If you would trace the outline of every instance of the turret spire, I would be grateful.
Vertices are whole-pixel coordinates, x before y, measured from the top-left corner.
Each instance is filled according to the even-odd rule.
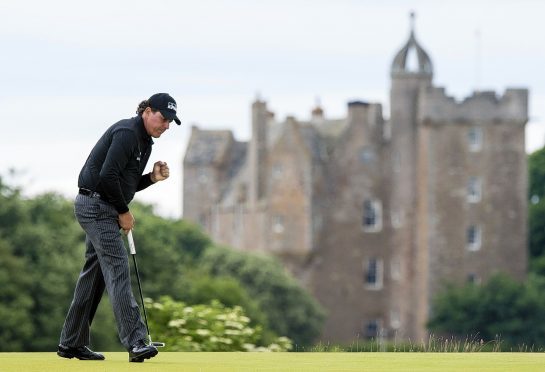
[[[405,74],[409,74],[432,75],[433,73],[432,63],[428,55],[416,40],[415,33],[415,12],[410,12],[410,35],[408,40],[401,50],[397,54],[394,59],[391,70],[392,75]],[[416,54],[417,62],[417,66],[416,70],[411,70],[407,61],[408,59],[409,52]]]

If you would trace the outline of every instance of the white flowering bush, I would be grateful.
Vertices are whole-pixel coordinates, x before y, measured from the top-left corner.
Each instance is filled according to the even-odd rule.
[[[261,327],[251,328],[249,319],[244,313],[243,309],[238,306],[232,308],[226,307],[218,301],[214,300],[209,305],[197,305],[189,306],[181,302],[177,302],[168,297],[163,297],[156,302],[149,299],[144,300],[148,313],[148,318],[154,337],[157,341],[166,342],[166,351],[289,351],[292,347],[292,341],[285,337],[278,337],[275,342],[265,346],[256,346],[256,341],[260,339]]]

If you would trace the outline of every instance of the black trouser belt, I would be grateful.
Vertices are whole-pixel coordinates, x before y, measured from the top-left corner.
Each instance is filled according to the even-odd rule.
[[[94,198],[101,199],[101,195],[99,193],[92,191],[88,189],[83,188],[79,188],[79,194],[80,194]]]

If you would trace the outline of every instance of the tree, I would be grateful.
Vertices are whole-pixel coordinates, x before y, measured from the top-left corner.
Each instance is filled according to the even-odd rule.
[[[236,278],[258,303],[261,310],[266,316],[267,321],[272,331],[279,335],[284,335],[293,340],[296,345],[303,346],[310,345],[320,333],[325,315],[321,306],[288,275],[278,261],[271,257],[239,252],[227,248],[218,247],[206,250],[203,256],[203,266],[212,276],[228,276]]]
[[[211,243],[209,238],[196,226],[184,220],[176,220],[166,219],[154,214],[151,207],[138,203],[132,203],[131,208],[136,220],[136,226],[133,233],[136,247],[138,261],[141,262],[139,269],[145,296],[152,298],[167,295],[180,300],[180,294],[183,288],[180,283],[180,279],[196,266],[203,252]]]
[[[26,275],[32,279],[31,284],[26,293],[33,299],[32,316],[31,320],[34,328],[34,335],[24,349],[32,351],[51,350],[55,349],[65,316],[73,291],[76,279],[83,262],[84,241],[82,232],[75,222],[73,215],[73,205],[58,194],[48,193],[35,198],[20,201],[20,209],[23,213],[24,217],[13,230],[10,237],[10,244],[13,250],[17,255],[25,260],[25,270],[19,275]]]
[[[35,331],[34,325],[32,321],[32,310],[34,303],[32,297],[29,295],[31,283],[31,279],[28,275],[23,275],[25,270],[25,260],[12,254],[6,241],[0,239],[0,284],[0,320],[0,350],[5,351],[18,351],[23,349],[30,341]]]
[[[545,196],[545,146],[543,148],[534,152],[528,156],[529,185],[529,198],[535,195],[541,198],[541,197]]]
[[[529,155],[528,159],[529,181],[529,251],[531,260],[536,257],[542,256],[545,252],[545,147]]]
[[[156,299],[168,294],[174,301],[183,301],[190,305],[209,304],[216,299],[229,308],[241,307],[250,318],[250,326],[262,330],[256,344],[264,345],[289,331],[303,340],[310,340],[318,331],[321,324],[320,312],[307,294],[291,280],[286,279],[281,268],[270,264],[267,260],[252,261],[251,257],[241,259],[241,253],[228,254],[233,260],[230,264],[241,264],[245,271],[231,276],[231,270],[211,273],[210,264],[212,259],[220,259],[225,249],[216,248],[207,236],[196,226],[184,220],[164,219],[154,214],[151,206],[133,203],[130,208],[138,221],[134,232],[144,295]],[[48,193],[31,198],[22,197],[21,189],[6,186],[0,177],[0,284],[0,342],[0,351],[55,351],[77,278],[84,262],[84,233],[74,217],[72,202],[55,193]],[[109,301],[103,298],[92,326],[91,346],[100,350],[121,350]],[[138,288],[134,279],[132,289]],[[255,276],[255,280],[249,280],[248,276]]]
[[[431,331],[437,333],[464,339],[468,337],[474,337],[488,341],[500,338],[509,347],[514,347],[522,345],[533,346],[545,346],[545,320],[543,316],[545,309],[545,298],[541,295],[545,289],[545,279],[532,275],[526,283],[519,283],[503,274],[495,274],[482,286],[469,283],[461,287],[450,286],[434,299],[432,314],[428,326]]]

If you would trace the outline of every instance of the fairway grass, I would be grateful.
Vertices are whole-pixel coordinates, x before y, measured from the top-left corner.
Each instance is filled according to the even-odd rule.
[[[399,353],[395,352],[383,353],[376,352],[368,353],[312,353],[243,353],[239,352],[223,353],[200,353],[162,352],[156,357],[143,363],[129,363],[127,353],[105,352],[106,361],[88,361],[70,360],[58,357],[55,353],[0,353],[0,371],[13,372],[55,371],[60,372],[113,371],[111,372],[136,371],[204,371],[224,372],[231,371],[441,371],[545,371],[545,353]]]

